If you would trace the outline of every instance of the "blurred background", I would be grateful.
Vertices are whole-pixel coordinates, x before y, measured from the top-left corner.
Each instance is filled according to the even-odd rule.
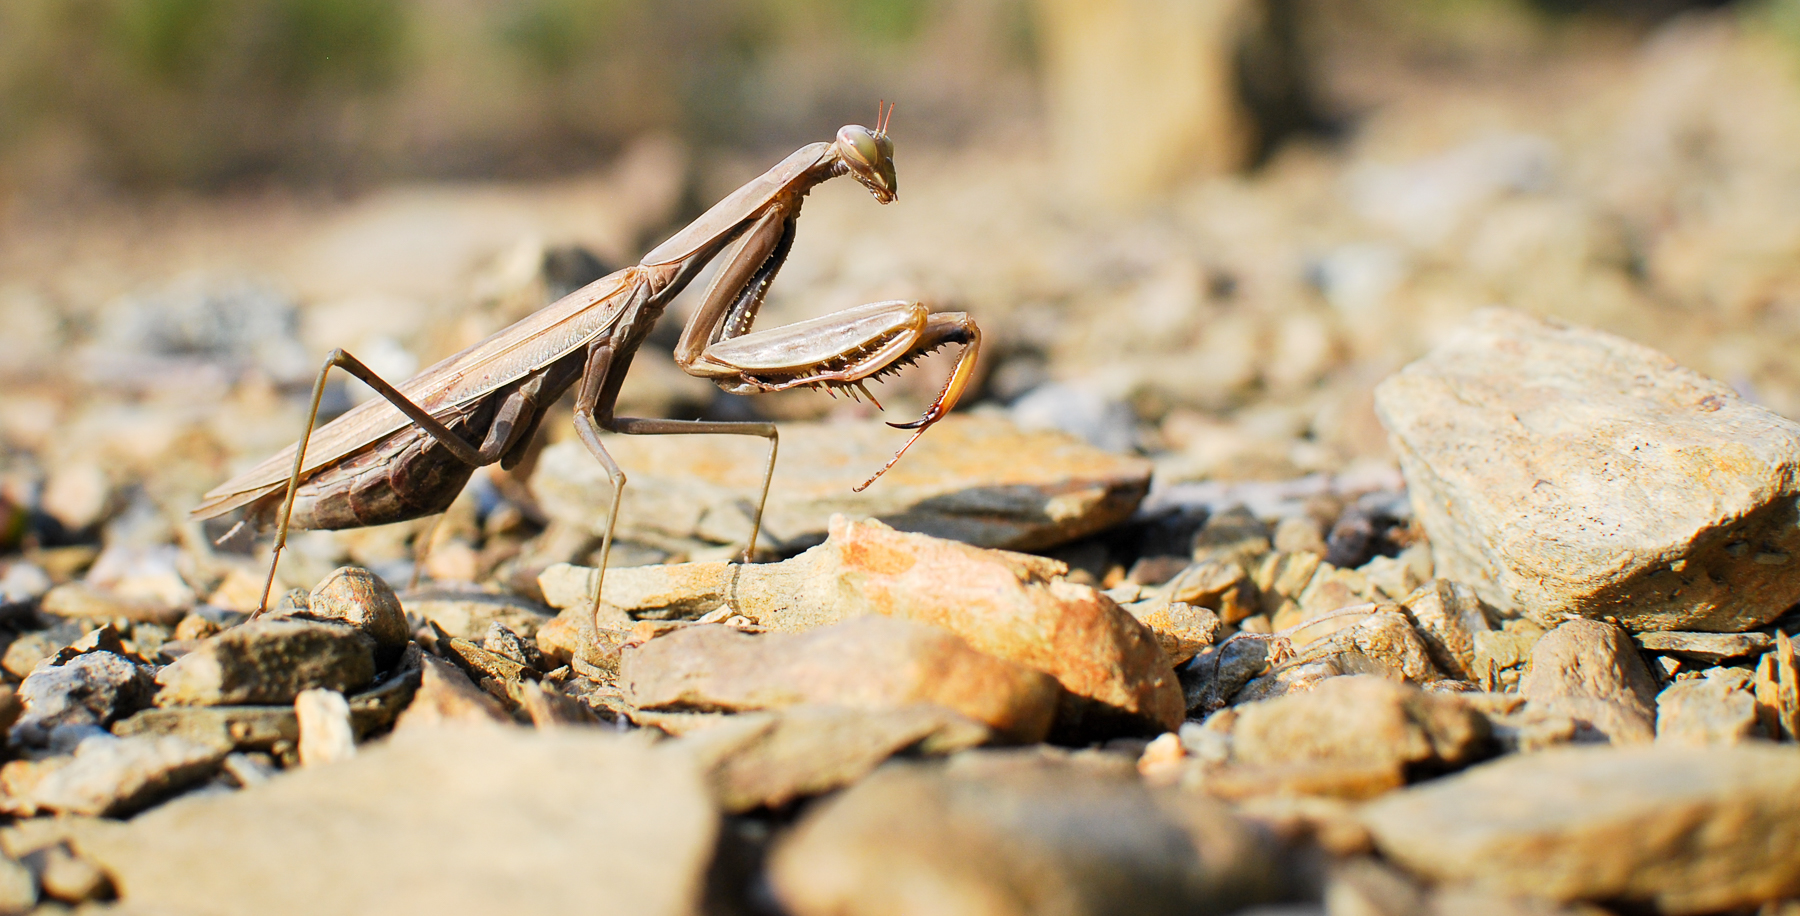
[[[0,17],[0,548],[182,540],[179,520],[199,493],[296,438],[317,361],[340,345],[397,380],[622,265],[795,147],[874,118],[878,99],[893,101],[900,202],[884,209],[847,182],[814,193],[762,328],[873,300],[905,297],[972,312],[989,334],[974,408],[1068,430],[1108,449],[1151,456],[1158,484],[1377,472],[1392,462],[1369,391],[1476,308],[1497,303],[1615,331],[1659,348],[1783,414],[1800,411],[1800,15],[1800,0],[1694,3],[1675,0],[50,0],[6,0]],[[625,410],[675,416],[869,417],[870,409],[810,393],[732,400],[648,353],[634,365]],[[897,416],[928,402],[948,366],[937,361],[886,387]],[[94,559],[79,552],[38,562],[60,577]],[[333,388],[331,411],[368,395],[354,384]]]

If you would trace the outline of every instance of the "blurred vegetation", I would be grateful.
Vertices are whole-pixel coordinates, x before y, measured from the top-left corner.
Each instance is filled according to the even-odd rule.
[[[877,98],[902,96],[916,124],[966,124],[976,115],[963,100],[1024,84],[1023,0],[469,0],[8,0],[0,6],[0,168],[15,181],[51,181],[81,173],[128,185],[222,185],[247,177],[354,180],[397,174],[523,174],[581,164],[646,130],[674,131],[704,143],[763,141],[873,109]]]
[[[262,180],[359,184],[396,176],[523,176],[585,167],[644,131],[666,131],[703,147],[780,147],[871,116],[878,97],[898,101],[908,139],[954,139],[977,131],[994,116],[1035,110],[1032,0],[73,0],[0,1],[0,194],[98,182],[124,187],[221,187]],[[1323,43],[1370,35],[1451,57],[1493,47],[1531,47],[1555,21],[1593,13],[1653,19],[1696,4],[1691,0],[1270,0],[1273,22],[1300,32],[1264,35],[1312,54]],[[1246,101],[1259,106],[1270,139],[1318,121],[1313,112],[1264,102],[1304,98],[1304,86],[1290,85],[1292,70],[1245,74]],[[1800,34],[1800,0],[1764,0],[1771,20]]]

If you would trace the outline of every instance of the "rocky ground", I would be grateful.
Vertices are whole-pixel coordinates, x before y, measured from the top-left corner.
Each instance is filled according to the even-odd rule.
[[[294,438],[315,353],[340,344],[400,376],[623,261],[682,206],[679,151],[651,140],[609,174],[550,187],[393,190],[359,201],[168,202],[60,218],[14,214],[1,248],[5,395],[0,400],[0,713],[8,727],[0,784],[0,912],[493,912],[1462,914],[1800,913],[1800,424],[1800,376],[1793,376],[1800,178],[1783,152],[1800,129],[1800,97],[1765,37],[1693,18],[1638,44],[1537,61],[1503,92],[1447,77],[1434,86],[1366,62],[1342,91],[1386,100],[1337,148],[1293,147],[1253,177],[1197,183],[1149,218],[1080,213],[1047,188],[1042,161],[983,151],[902,158],[904,206],[882,211],[854,193],[816,195],[766,325],[877,297],[918,296],[972,311],[993,340],[976,404],[934,428],[876,487],[852,491],[901,441],[863,406],[782,395],[757,409],[694,384],[646,353],[625,393],[632,412],[782,418],[783,446],[755,565],[730,562],[748,539],[762,443],[622,437],[609,444],[631,479],[597,609],[595,555],[609,491],[561,415],[521,468],[480,475],[441,520],[296,537],[281,567],[277,606],[255,621],[266,553],[184,516],[200,492]],[[896,414],[929,398],[944,366],[926,364],[892,393]],[[334,387],[333,410],[367,395]]]

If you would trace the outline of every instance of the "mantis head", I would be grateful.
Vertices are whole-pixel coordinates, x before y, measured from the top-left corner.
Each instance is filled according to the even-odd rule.
[[[833,150],[852,176],[869,190],[878,202],[885,204],[893,201],[897,193],[897,181],[892,157],[893,145],[886,131],[886,117],[877,119],[878,126],[874,130],[858,125],[846,125],[838,131]]]

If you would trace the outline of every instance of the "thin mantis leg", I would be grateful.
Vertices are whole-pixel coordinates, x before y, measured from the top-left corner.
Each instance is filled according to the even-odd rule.
[[[694,421],[635,418],[616,418],[606,425],[609,430],[627,435],[668,435],[701,434],[752,435],[767,438],[770,444],[761,491],[753,518],[752,533],[741,562],[752,562],[760,531],[761,522],[771,484],[779,443],[777,426],[772,422],[756,421]]]
[[[304,461],[310,437],[316,425],[325,385],[331,369],[340,368],[368,384],[448,449],[459,459],[477,466],[484,463],[482,454],[380,377],[359,360],[342,349],[336,349],[325,360],[315,381],[307,421],[296,449],[294,464],[287,485],[268,574],[258,608],[251,620],[265,612],[282,552],[286,543],[293,506],[304,467]]]
[[[578,435],[600,463],[614,489],[604,530],[600,557],[589,593],[594,638],[598,639],[601,595],[626,479],[625,474],[605,448],[600,438],[601,429],[629,435],[729,434],[760,436],[769,440],[770,449],[765,466],[763,483],[753,518],[752,534],[742,560],[748,563],[754,554],[778,450],[778,430],[773,422],[715,421],[693,421],[635,418],[598,418],[598,408],[613,354],[609,347],[601,346],[592,350],[577,397],[575,420]]]
[[[622,470],[605,448],[600,438],[600,429],[596,421],[597,406],[605,386],[613,352],[610,346],[591,347],[577,396],[573,421],[579,437],[600,464],[613,488],[613,492],[603,536],[601,555],[589,593],[591,639],[597,647],[600,635],[599,614],[604,578],[626,478]]]
[[[414,563],[407,588],[408,592],[416,591],[420,583],[424,564],[431,551],[431,542],[446,516],[443,512],[431,517],[430,525],[415,535],[416,539],[414,546]]]

